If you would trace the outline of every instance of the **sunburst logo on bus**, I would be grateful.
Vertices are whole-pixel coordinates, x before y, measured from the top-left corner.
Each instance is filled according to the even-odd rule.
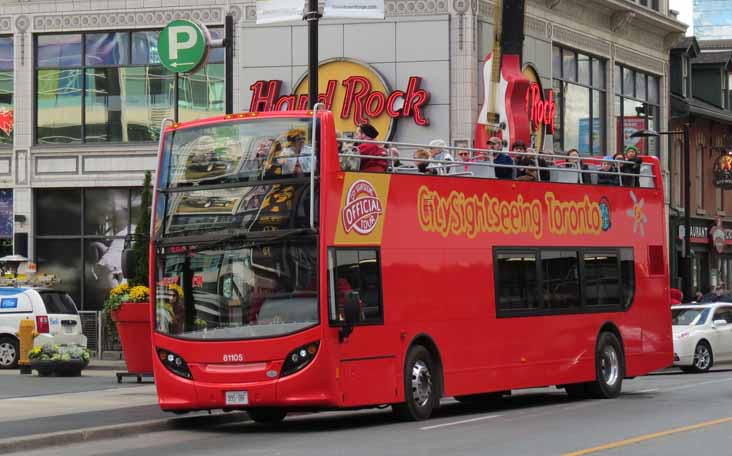
[[[345,205],[342,210],[342,220],[344,229],[346,233],[354,231],[362,235],[370,234],[375,228],[377,224],[379,216],[383,214],[382,204],[373,185],[368,181],[360,179],[354,182],[348,190],[346,198]]]
[[[633,208],[627,210],[626,214],[633,219],[633,232],[635,233],[640,232],[641,236],[645,236],[645,225],[647,222],[647,217],[645,214],[643,209],[645,203],[643,198],[639,200],[636,196],[632,190],[629,195],[633,201]]]

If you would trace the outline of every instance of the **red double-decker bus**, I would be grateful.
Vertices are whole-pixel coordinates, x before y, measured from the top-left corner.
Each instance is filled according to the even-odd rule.
[[[289,411],[370,407],[388,404],[405,419],[427,419],[441,398],[451,396],[461,401],[482,401],[522,388],[559,385],[572,395],[611,398],[620,394],[622,381],[673,363],[663,196],[657,160],[644,156],[645,181],[634,187],[568,183],[561,178],[532,182],[475,177],[481,173],[461,170],[443,175],[427,175],[394,167],[387,173],[343,172],[332,112],[297,111],[260,114],[246,113],[169,126],[164,130],[155,198],[151,266],[154,367],[160,407],[172,413],[206,409],[245,409],[256,422],[281,421]],[[477,163],[436,164],[470,168]]]

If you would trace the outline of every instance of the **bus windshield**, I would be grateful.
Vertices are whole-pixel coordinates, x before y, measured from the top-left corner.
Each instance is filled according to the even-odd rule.
[[[158,257],[156,299],[156,330],[162,333],[186,339],[205,340],[235,340],[278,336],[300,331],[319,323],[317,292],[317,260],[315,236],[294,240],[263,243],[240,242],[236,241],[208,246],[166,247]]]

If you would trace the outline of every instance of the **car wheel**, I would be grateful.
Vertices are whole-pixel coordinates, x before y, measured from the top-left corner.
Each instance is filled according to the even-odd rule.
[[[287,411],[281,408],[269,407],[262,407],[260,408],[256,408],[248,409],[247,412],[248,416],[255,422],[263,424],[276,424],[282,422],[287,415]]]
[[[691,370],[696,373],[704,373],[709,371],[713,365],[713,352],[707,341],[700,341],[695,348],[694,355],[693,365],[691,366]]]
[[[11,369],[17,367],[19,356],[19,343],[14,337],[4,336],[0,338],[0,369]]]
[[[440,380],[430,353],[426,348],[420,345],[411,347],[407,355],[404,370],[405,403],[391,405],[396,417],[406,421],[416,421],[428,419],[439,402]]]

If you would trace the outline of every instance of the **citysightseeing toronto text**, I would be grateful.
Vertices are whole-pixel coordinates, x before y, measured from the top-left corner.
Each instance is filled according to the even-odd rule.
[[[418,193],[418,219],[422,231],[438,233],[444,237],[451,235],[466,235],[471,240],[481,233],[500,233],[513,235],[525,233],[532,234],[536,240],[543,238],[545,226],[552,235],[598,235],[609,228],[609,224],[603,216],[600,203],[591,201],[587,195],[580,201],[563,201],[558,199],[553,192],[545,193],[543,202],[539,199],[526,200],[520,193],[512,200],[501,199],[487,194],[467,196],[461,192],[453,191],[447,196],[443,196],[425,186],[421,186]],[[546,224],[543,215],[544,211],[547,215]]]

